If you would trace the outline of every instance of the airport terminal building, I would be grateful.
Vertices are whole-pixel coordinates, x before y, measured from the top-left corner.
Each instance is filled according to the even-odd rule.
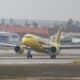
[[[1,30],[0,35],[0,42],[14,42],[21,41],[21,40],[24,35],[29,33],[36,34],[42,37],[47,38],[48,38],[52,35],[53,38],[54,36],[54,34],[58,31],[54,31],[54,30],[52,27],[51,29],[47,27],[33,27],[31,26],[32,27],[28,26],[12,25],[0,25],[0,32]],[[80,33],[64,33],[61,38],[61,43],[64,44],[64,43],[67,44],[71,44],[75,43],[77,43],[75,44],[80,43]],[[10,36],[9,41],[8,38],[7,40],[8,36]],[[5,36],[2,36],[3,35]]]
[[[5,32],[0,32],[0,43],[10,43],[8,44],[13,43],[17,43],[19,40],[19,35],[17,33]]]

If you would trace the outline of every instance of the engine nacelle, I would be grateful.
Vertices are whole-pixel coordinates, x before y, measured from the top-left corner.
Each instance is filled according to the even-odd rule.
[[[14,51],[17,53],[22,54],[24,52],[24,48],[21,46],[15,46]]]
[[[55,53],[57,52],[57,48],[55,47],[51,47],[50,50],[50,52]]]

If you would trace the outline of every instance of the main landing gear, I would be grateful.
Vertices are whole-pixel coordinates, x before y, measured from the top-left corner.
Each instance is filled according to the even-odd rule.
[[[51,54],[50,57],[50,59],[56,59],[56,54]]]
[[[26,57],[27,55],[27,59],[32,59],[31,49],[28,49],[27,53]]]

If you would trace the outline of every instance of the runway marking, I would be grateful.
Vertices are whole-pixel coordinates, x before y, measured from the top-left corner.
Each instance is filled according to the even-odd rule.
[[[9,60],[5,59],[7,60],[0,60],[0,65],[5,64],[65,64],[72,63],[74,61],[72,60],[55,60],[46,59],[42,60],[40,59],[36,60],[36,59],[31,60],[33,59],[21,60]]]
[[[0,56],[0,60],[3,59],[17,59],[15,60],[20,59],[22,60],[23,59],[27,59],[27,57],[25,56],[18,56],[14,55],[16,56]],[[67,59],[65,60],[72,59],[76,59],[74,60],[79,59],[80,59],[80,56],[57,56],[56,59],[63,59],[61,60],[65,59],[63,60]],[[50,59],[50,56],[33,56],[32,60],[35,59]],[[53,60],[55,60],[54,58]]]

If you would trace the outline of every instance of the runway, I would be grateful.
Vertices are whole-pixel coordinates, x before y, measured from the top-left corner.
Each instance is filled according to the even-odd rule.
[[[13,59],[15,60],[8,59],[10,60],[5,59],[7,60],[0,60],[0,65],[21,65],[26,64],[24,65],[29,64],[55,64],[53,65],[58,64],[70,64],[68,63],[72,64],[74,60],[51,60],[47,59],[43,60],[39,59],[37,60],[35,59],[31,60],[33,59],[26,60],[28,59],[24,60],[20,60],[19,58],[19,60]]]
[[[26,54],[0,54],[0,59],[3,58],[10,58],[14,59],[13,58],[21,59],[25,58],[24,59],[26,58],[27,60]],[[78,55],[74,54],[76,55],[68,54],[70,55],[66,54],[65,55],[59,54],[61,55],[56,55],[56,59],[79,59],[80,58],[80,54],[76,54]],[[35,59],[50,59],[50,54],[46,55],[48,54],[32,54],[34,60]]]
[[[25,54],[20,55],[15,53],[13,50],[8,50],[6,51],[0,50],[0,79],[12,79],[17,80],[17,79],[19,80],[21,78],[23,80],[29,77],[31,80],[33,80],[34,77],[40,77],[38,78],[45,77],[47,78],[44,80],[60,80],[58,79],[65,80],[70,80],[74,78],[76,79],[74,80],[76,80],[80,79],[80,52],[79,54],[80,50],[73,50],[75,51],[71,50],[67,51],[66,50],[62,51],[63,52],[59,54],[61,55],[58,55],[56,59],[50,59],[50,55],[42,54],[38,53],[33,51],[32,53],[33,57],[33,59],[27,59],[26,56],[26,51]],[[37,79],[35,80],[39,80],[41,79]],[[32,79],[31,78],[32,76]]]
[[[80,55],[80,49],[68,49],[70,50],[66,49],[68,50],[65,49],[64,50],[60,50],[60,54],[58,55],[66,55],[73,56],[71,55],[77,56],[75,55]],[[14,50],[15,49],[0,49],[0,55],[9,55],[14,54],[12,55],[16,54]],[[41,54],[45,55],[45,53],[40,53],[35,51],[31,51],[32,54],[36,54],[41,55]],[[25,55],[27,52],[27,50],[25,50],[23,55]]]
[[[31,59],[27,59],[26,56],[26,51],[25,54],[19,55],[21,54],[17,54],[12,50],[6,50],[8,51],[4,50],[6,51],[0,50],[0,64],[46,64],[44,63],[51,64],[61,64],[68,63],[72,63],[76,60],[80,60],[80,53],[79,55],[80,50],[78,48],[77,52],[76,50],[72,51],[75,53],[71,53],[72,50],[67,51],[69,50],[63,50],[61,54],[60,52],[60,55],[57,55],[56,59],[50,59],[50,55],[38,53],[39,52],[33,52],[35,51],[32,52],[33,58]]]

